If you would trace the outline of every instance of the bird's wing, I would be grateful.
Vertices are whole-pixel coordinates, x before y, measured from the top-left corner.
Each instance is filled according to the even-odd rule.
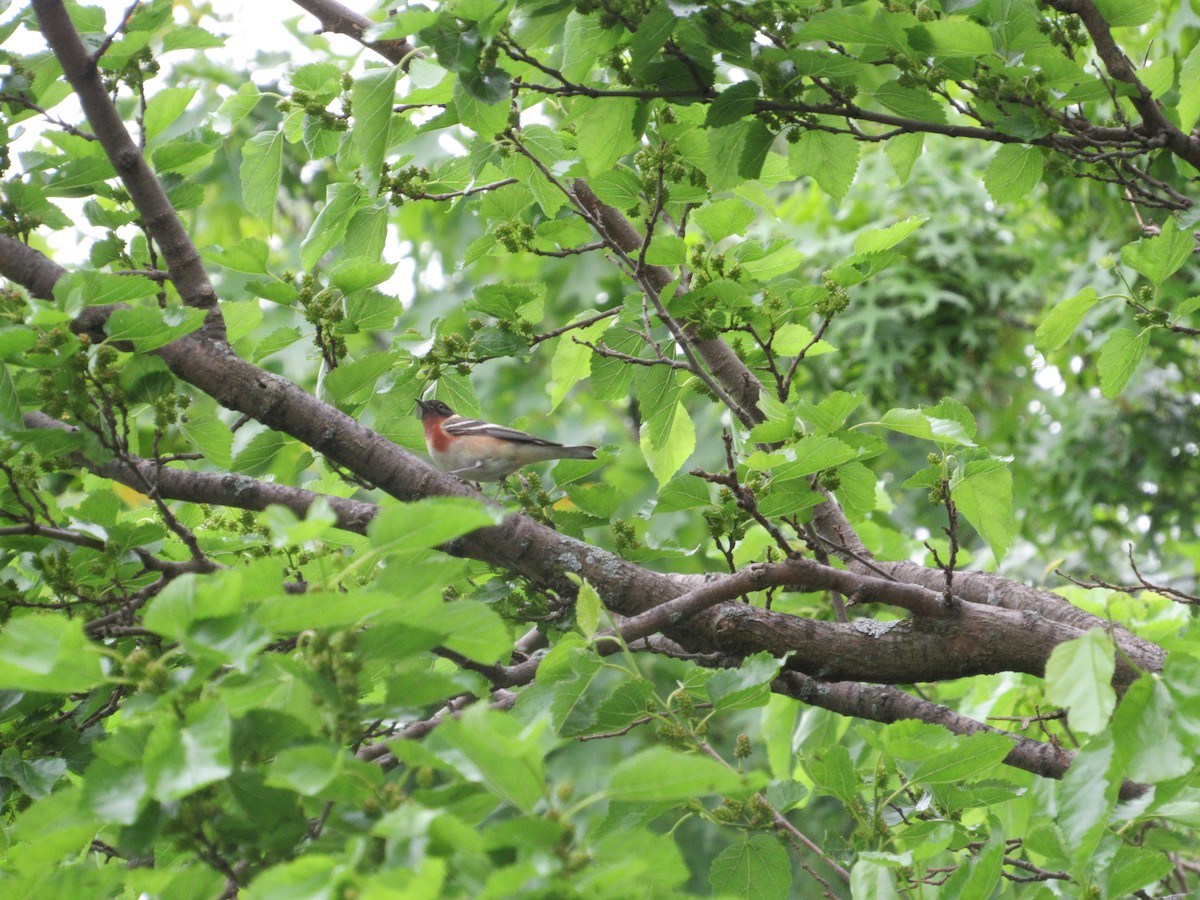
[[[480,420],[455,415],[444,421],[441,428],[448,434],[462,437],[479,435],[491,437],[503,440],[549,447],[562,446],[555,442],[536,437],[525,432]]]

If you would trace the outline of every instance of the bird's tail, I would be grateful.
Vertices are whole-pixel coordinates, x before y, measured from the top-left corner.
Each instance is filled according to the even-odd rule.
[[[596,447],[589,445],[571,445],[569,446],[563,446],[560,450],[560,458],[587,459],[595,459],[595,453]]]

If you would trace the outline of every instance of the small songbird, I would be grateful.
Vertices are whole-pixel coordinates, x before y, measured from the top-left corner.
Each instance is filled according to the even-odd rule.
[[[595,459],[595,447],[588,445],[565,445],[542,439],[512,428],[460,416],[440,400],[425,401],[418,399],[428,452],[433,462],[439,469],[470,481],[500,481],[517,470],[533,463],[562,458]]]

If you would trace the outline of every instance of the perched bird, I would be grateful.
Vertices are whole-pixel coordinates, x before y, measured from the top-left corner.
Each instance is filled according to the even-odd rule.
[[[434,464],[441,470],[471,481],[499,481],[523,467],[535,463],[559,458],[595,459],[595,447],[588,445],[565,445],[539,438],[518,430],[458,415],[441,400],[425,401],[418,399],[428,452]]]

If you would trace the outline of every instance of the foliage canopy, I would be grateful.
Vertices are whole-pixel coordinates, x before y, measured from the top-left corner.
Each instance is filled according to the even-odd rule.
[[[0,885],[6,896],[317,897],[547,896],[1162,897],[1200,890],[1200,654],[1194,573],[1200,563],[1195,180],[1200,173],[1200,9],[1169,0],[699,0],[465,0],[354,12],[331,0],[270,4],[282,20],[250,24],[217,4],[0,3],[0,610]],[[433,395],[459,411],[601,448],[599,457],[527,470],[492,498],[426,464],[415,399]]]

